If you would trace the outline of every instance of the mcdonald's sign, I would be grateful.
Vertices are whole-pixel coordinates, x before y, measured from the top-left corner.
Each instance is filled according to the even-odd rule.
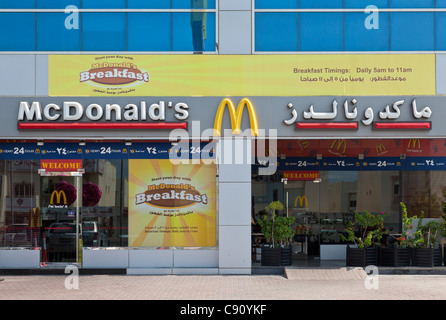
[[[232,130],[232,134],[240,134],[241,128],[241,124],[243,112],[245,106],[247,107],[250,119],[251,131],[253,136],[258,136],[258,123],[256,113],[253,105],[251,101],[247,98],[243,98],[239,103],[236,110],[231,99],[225,97],[220,103],[215,117],[214,126],[214,136],[221,136],[221,129],[223,118],[224,111],[227,105],[229,110],[231,122]]]
[[[408,145],[407,148],[410,149],[416,149],[421,150],[421,143],[420,139],[409,139]]]
[[[50,200],[50,206],[67,206],[67,198],[65,192],[62,190],[59,191],[55,190],[54,190],[51,195]],[[61,201],[63,198],[63,204]],[[54,201],[56,198],[56,202]]]
[[[332,144],[330,148],[331,151],[337,153],[345,154],[346,152],[347,145],[345,140],[343,139],[335,139]],[[341,150],[342,147],[342,152]]]
[[[387,152],[387,151],[386,147],[382,144],[378,144],[376,147],[376,150],[377,154],[381,154]]]
[[[298,207],[297,206],[299,200],[300,207],[305,208],[309,207],[308,206],[308,201],[306,196],[305,195],[303,196],[297,196],[294,203],[294,207]],[[305,207],[304,205],[305,203]]]

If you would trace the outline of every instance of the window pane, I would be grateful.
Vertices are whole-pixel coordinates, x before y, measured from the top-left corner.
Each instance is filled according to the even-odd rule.
[[[366,20],[367,15],[363,13],[345,13],[345,50],[350,51],[389,51],[389,32],[388,13],[379,13],[377,21]],[[372,26],[377,26],[377,29],[372,28]]]
[[[380,8],[388,8],[388,0],[376,0],[372,2],[369,0],[345,0],[345,8],[357,8],[364,9],[368,6],[372,5],[377,7]]]
[[[188,8],[195,9],[215,9],[215,0],[192,0],[188,1],[182,0],[173,0],[172,3],[172,8],[177,9],[190,9]]]
[[[14,9],[35,8],[35,0],[19,0],[21,1],[15,0],[0,0],[0,8],[7,9]]]
[[[100,0],[83,0],[82,3],[82,7],[85,8],[94,9],[111,8],[109,9],[115,8],[119,9],[120,8],[126,8],[126,5],[125,0],[106,0],[108,1]]]
[[[298,13],[256,13],[255,18],[255,51],[298,51]]]
[[[128,0],[128,8],[137,9],[170,9],[171,7],[171,1],[169,0]]]
[[[126,51],[126,22],[125,13],[84,13],[82,17],[82,51]]]
[[[343,13],[300,13],[299,32],[300,51],[343,51]]]
[[[300,0],[300,5],[299,3],[300,8],[343,8],[343,1],[341,0]]]
[[[258,9],[294,9],[298,8],[298,0],[284,0],[280,1],[274,0],[256,0],[255,3],[255,8]]]
[[[67,15],[63,13],[37,13],[37,51],[80,51],[80,35],[79,28],[70,28],[73,26],[71,22],[68,22],[69,30],[65,25]]]
[[[391,42],[390,50],[394,51],[411,51],[434,50],[434,13],[406,13],[391,13],[391,32],[390,36]]]
[[[5,51],[35,51],[35,13],[0,13],[0,50]]]
[[[198,52],[209,51],[215,51],[215,13],[173,13],[173,31],[172,35],[173,43],[173,51],[194,51]]]
[[[128,13],[128,51],[171,51],[171,13]]]
[[[82,216],[83,236],[84,246],[91,247],[118,247],[127,246],[127,240],[128,228],[127,217],[123,215],[128,212],[128,196],[125,191],[128,178],[128,160],[120,159],[83,159],[83,166],[85,169],[85,173],[82,178],[82,189],[83,193],[82,210]]]
[[[3,173],[3,177],[0,183],[2,186],[2,192],[0,198],[0,204],[2,208],[0,215],[0,246],[5,247],[36,247],[40,245],[40,230],[41,220],[31,211],[38,206],[38,195],[40,194],[39,181],[39,177],[37,170],[40,166],[40,160],[24,159],[20,161],[8,160],[4,160],[0,162],[0,167]],[[7,184],[9,187],[4,188],[3,184]]]
[[[415,1],[411,0],[390,0],[390,8],[433,8],[435,0],[419,0]]]
[[[128,0],[128,8],[154,9],[188,9],[192,8],[197,9],[215,9],[215,0]]]
[[[444,200],[442,188],[446,173],[445,171],[403,171],[402,195],[403,195],[402,201],[407,207],[409,216],[417,215],[419,218],[422,211],[424,212],[424,218],[436,218],[441,217],[441,202]]]
[[[37,8],[40,9],[63,9],[67,7],[68,6],[73,5],[79,8],[80,6],[80,0],[72,0],[74,1],[68,0],[37,0]]]
[[[436,17],[435,21],[436,25],[435,24],[436,40],[436,50],[442,50],[442,51],[446,50],[446,13],[436,13]]]

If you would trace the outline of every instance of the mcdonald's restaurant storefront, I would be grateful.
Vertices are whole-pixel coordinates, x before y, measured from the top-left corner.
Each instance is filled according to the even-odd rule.
[[[389,214],[384,227],[397,234],[401,229],[400,202],[404,202],[412,213],[423,210],[427,219],[439,219],[446,189],[446,129],[441,120],[446,117],[445,97],[432,94],[430,81],[421,86],[412,77],[393,89],[361,85],[359,90],[330,90],[331,94],[291,94],[288,89],[275,83],[256,91],[257,86],[231,87],[233,95],[227,96],[217,84],[204,93],[192,82],[189,87],[157,87],[156,76],[124,90],[119,84],[91,84],[79,81],[79,70],[64,71],[60,62],[70,56],[58,56],[49,58],[49,96],[1,97],[0,102],[4,112],[0,120],[0,269],[40,269],[74,264],[86,269],[119,269],[131,274],[250,274],[261,261],[260,249],[266,240],[256,221],[266,214],[265,207],[274,200],[285,204],[281,214],[295,217],[292,247],[293,262],[345,261],[345,246],[339,237],[357,210]],[[414,66],[415,77],[430,71]],[[87,67],[91,57],[75,57]],[[224,61],[227,57],[196,57],[192,59],[215,59]],[[207,71],[197,68],[198,73]]]

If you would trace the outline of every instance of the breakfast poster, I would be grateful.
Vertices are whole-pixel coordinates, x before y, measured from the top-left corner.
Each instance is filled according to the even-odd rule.
[[[435,95],[435,54],[326,54],[322,55],[49,55],[49,96],[228,96],[289,96],[368,95]]]
[[[216,164],[174,164],[168,159],[129,159],[129,247],[155,247],[159,248],[182,247],[216,247]]]

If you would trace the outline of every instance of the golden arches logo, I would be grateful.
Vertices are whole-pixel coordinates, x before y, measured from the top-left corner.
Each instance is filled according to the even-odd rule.
[[[51,193],[50,204],[53,205],[54,205],[54,198],[55,196],[57,201],[56,204],[60,204],[61,202],[61,200],[62,196],[64,201],[63,204],[66,205],[67,205],[67,198],[65,192],[61,190],[61,191],[54,190],[52,194]]]
[[[385,146],[382,144],[378,144],[376,147],[377,154],[383,153],[383,152],[387,151]]]
[[[341,152],[341,147],[342,149],[342,154],[345,154],[346,152],[347,144],[345,140],[343,139],[335,139],[332,144],[330,148],[333,152],[336,149],[337,152]]]
[[[243,112],[245,106],[247,107],[250,119],[251,131],[253,136],[258,136],[258,123],[256,113],[253,105],[251,101],[247,98],[243,98],[239,103],[236,110],[231,99],[225,97],[221,102],[217,110],[214,123],[214,136],[221,136],[221,129],[225,107],[227,106],[229,110],[231,122],[232,130],[233,134],[240,134],[241,128],[241,123]]]
[[[294,203],[294,207],[298,207],[297,206],[299,200],[300,207],[304,207],[307,208],[308,206],[308,201],[306,196],[297,196]],[[305,202],[305,207],[304,205]]]
[[[410,139],[408,145],[407,149],[414,149],[416,148],[421,149],[421,143],[420,139]]]

